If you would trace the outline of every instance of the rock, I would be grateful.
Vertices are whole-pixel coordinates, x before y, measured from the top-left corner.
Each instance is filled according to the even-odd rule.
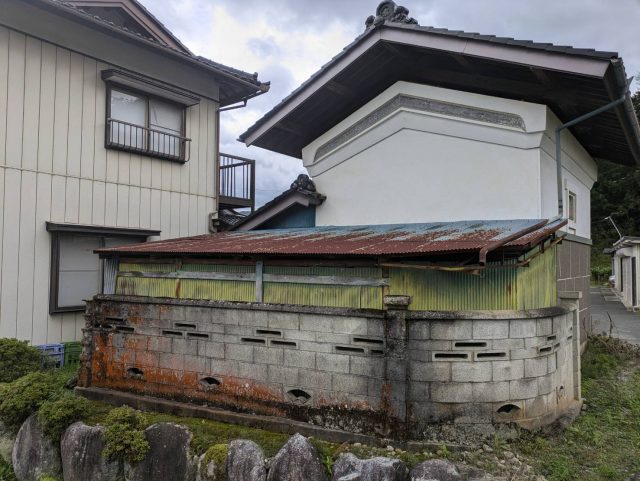
[[[125,463],[125,481],[148,481],[152,480],[173,481],[194,481],[197,468],[188,454],[192,435],[186,427],[171,423],[157,423],[145,429],[145,436],[150,446],[149,451],[143,461],[133,465]]]
[[[238,481],[264,481],[266,477],[265,457],[263,452],[257,444],[251,441],[245,440],[234,440],[229,445],[229,451],[227,459],[227,476],[229,480]]]
[[[449,461],[438,459],[425,461],[417,465],[411,470],[410,477],[410,481],[462,481],[463,478],[455,464]]]
[[[122,462],[109,462],[102,454],[104,446],[103,435],[105,428],[100,426],[92,427],[79,422],[70,426],[63,435],[61,441],[61,453],[64,481],[122,481],[124,477]]]
[[[15,440],[15,436],[7,429],[6,429],[2,423],[0,423],[0,459],[4,460],[5,463],[10,464],[12,463],[12,453]]]
[[[225,481],[228,479],[234,479],[227,477],[227,473],[228,445],[224,444],[218,444],[206,450],[208,451],[197,459],[197,465],[196,481]]]
[[[32,414],[21,427],[16,438],[12,453],[12,462],[15,474],[18,480],[23,481],[39,481],[40,477],[48,476],[56,478],[61,476],[62,472],[59,452],[58,449],[44,433],[38,422],[35,414]]]
[[[340,456],[334,465],[333,472],[333,481],[405,481],[409,470],[401,460],[381,457],[364,460],[359,459],[351,453],[348,453]]]
[[[299,434],[294,434],[272,460],[267,480],[272,481],[327,481],[327,477],[324,466],[314,446],[303,436]]]

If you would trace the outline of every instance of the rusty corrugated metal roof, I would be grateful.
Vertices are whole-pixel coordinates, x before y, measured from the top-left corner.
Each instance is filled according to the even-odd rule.
[[[102,249],[95,251],[106,256],[118,254],[169,255],[277,255],[290,256],[294,255],[317,256],[367,256],[420,255],[491,250],[504,246],[514,249],[525,249],[536,242],[547,237],[560,228],[565,222],[559,221],[548,225],[546,219],[520,219],[516,220],[472,221],[408,224],[350,226],[329,226],[325,227],[226,232],[123,246],[118,248]]]

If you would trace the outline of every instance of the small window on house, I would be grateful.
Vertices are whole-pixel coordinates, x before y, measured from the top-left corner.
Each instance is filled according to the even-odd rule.
[[[115,229],[47,223],[47,229],[51,234],[51,270],[49,310],[51,314],[66,312],[81,311],[85,310],[84,301],[91,298],[96,294],[102,291],[103,267],[103,261],[94,253],[95,249],[114,247],[134,243],[144,242],[149,235],[159,235],[158,231],[136,231],[125,229],[120,233]]]
[[[575,193],[570,191],[568,193],[568,217],[570,221],[575,222],[576,222],[577,199],[577,197]]]
[[[177,103],[150,95],[110,85],[108,89],[107,114],[107,147],[171,160],[184,161],[188,160],[188,148],[190,140],[185,137],[185,107]]]

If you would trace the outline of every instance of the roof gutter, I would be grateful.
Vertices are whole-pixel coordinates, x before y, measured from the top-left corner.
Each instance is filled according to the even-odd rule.
[[[488,254],[512,241],[537,230],[542,227],[548,224],[548,220],[544,220],[524,229],[499,240],[490,243],[481,248],[479,252],[479,259],[478,263],[482,266],[486,265]]]
[[[564,196],[562,182],[562,157],[561,134],[563,130],[589,119],[620,105],[624,104],[624,111],[628,118],[620,118],[622,125],[626,125],[625,120],[629,120],[628,116],[630,107],[633,116],[632,125],[635,125],[634,139],[629,139],[629,135],[626,128],[625,133],[630,141],[635,140],[635,142],[630,142],[636,162],[640,163],[640,159],[633,148],[634,144],[640,148],[640,130],[630,97],[629,86],[633,78],[626,79],[623,65],[619,58],[611,60],[619,89],[622,88],[621,96],[605,105],[578,117],[557,127],[555,131],[556,163],[556,172],[558,207],[558,217],[564,216]],[[623,80],[621,88],[620,75],[622,75]],[[619,59],[618,63],[614,62]]]

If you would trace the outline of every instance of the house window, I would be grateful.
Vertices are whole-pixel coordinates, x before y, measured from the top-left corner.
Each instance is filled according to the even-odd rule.
[[[147,94],[110,85],[108,89],[106,147],[121,150],[172,160],[187,161],[189,139],[185,138],[185,106],[174,102]]]
[[[113,247],[135,243],[145,242],[149,235],[158,235],[159,231],[148,231],[125,229],[116,229],[47,223],[47,230],[52,234],[51,263],[50,301],[50,314],[56,313],[81,311],[85,310],[84,301],[91,298],[96,294],[102,291],[103,267],[103,261],[93,252],[97,249]]]
[[[577,197],[575,193],[570,191],[568,193],[568,217],[570,221],[575,222],[576,222]]]

